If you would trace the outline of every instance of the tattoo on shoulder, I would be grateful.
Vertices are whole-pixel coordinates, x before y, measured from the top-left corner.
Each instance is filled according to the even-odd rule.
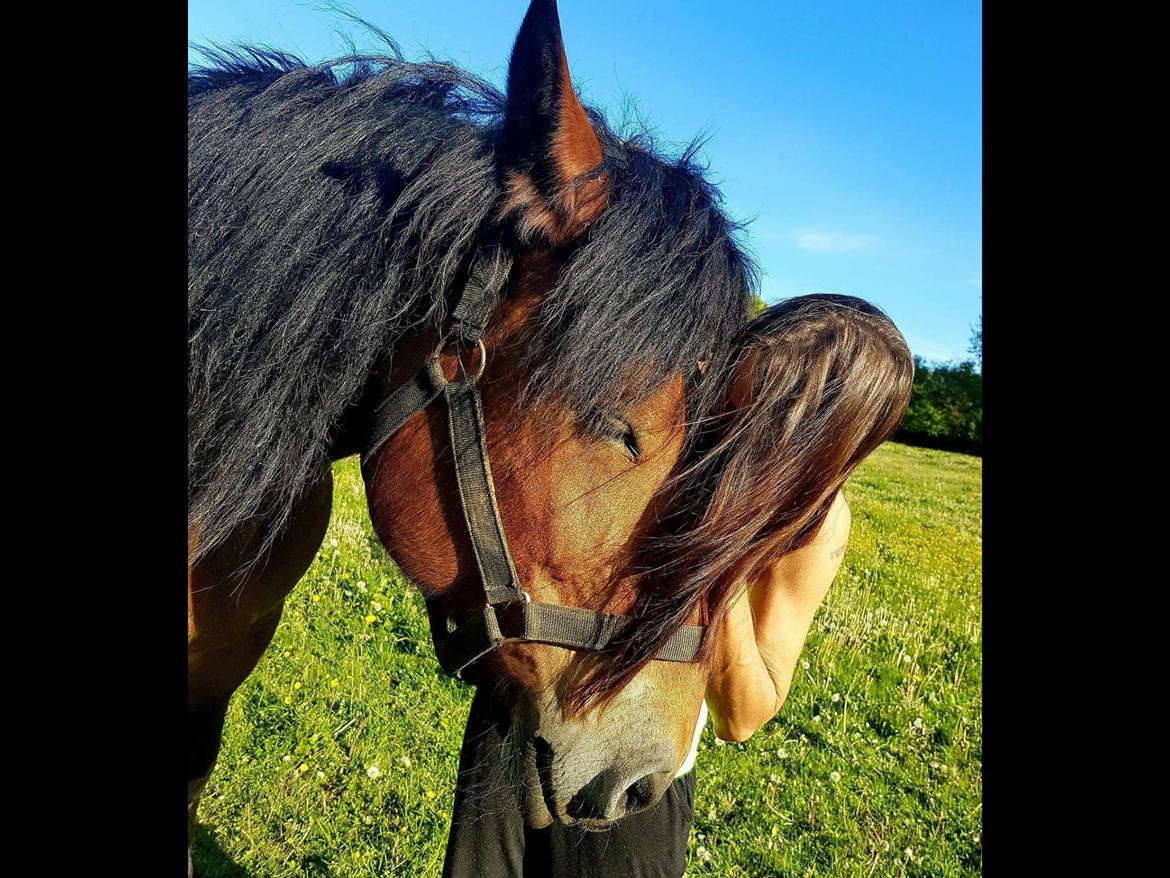
[[[836,559],[842,556],[846,548],[846,544],[843,544],[833,550],[830,556],[832,559]]]

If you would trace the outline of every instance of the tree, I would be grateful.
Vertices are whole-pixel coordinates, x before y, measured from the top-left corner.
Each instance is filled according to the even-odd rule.
[[[896,439],[914,444],[981,454],[982,438],[982,377],[973,362],[930,364],[916,355],[913,389],[909,406]]]
[[[976,364],[981,371],[982,365],[982,316],[980,313],[977,326],[973,327],[968,352],[974,355]]]

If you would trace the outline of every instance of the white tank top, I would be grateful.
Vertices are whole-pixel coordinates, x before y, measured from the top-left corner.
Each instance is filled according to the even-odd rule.
[[[708,717],[708,709],[704,700],[701,706],[689,753],[682,765],[676,773],[675,778],[681,777],[692,770],[696,759],[699,742]]]

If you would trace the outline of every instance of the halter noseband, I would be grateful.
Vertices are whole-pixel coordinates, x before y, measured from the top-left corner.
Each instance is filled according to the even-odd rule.
[[[428,613],[437,659],[445,672],[459,678],[466,669],[505,643],[527,641],[595,651],[606,649],[632,622],[631,617],[573,607],[533,602],[520,583],[508,549],[496,501],[486,445],[482,401],[477,383],[487,362],[482,337],[508,278],[513,259],[502,246],[491,244],[478,249],[453,318],[452,332],[439,343],[428,362],[410,379],[393,391],[376,409],[364,441],[363,464],[411,417],[442,396],[447,406],[450,437],[461,504],[486,599],[479,611],[461,622],[441,613],[428,601]],[[687,624],[674,633],[653,658],[677,662],[696,661],[704,628]],[[479,363],[475,375],[469,374],[460,360],[460,379],[447,382],[439,358],[449,341],[478,347]]]

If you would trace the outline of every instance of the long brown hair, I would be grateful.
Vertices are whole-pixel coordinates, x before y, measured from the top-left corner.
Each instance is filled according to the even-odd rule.
[[[886,313],[862,299],[842,295],[816,294],[792,298],[764,310],[745,327],[726,371],[706,379],[720,381],[724,388],[722,411],[713,420],[704,443],[675,486],[678,512],[673,534],[655,546],[655,579],[664,586],[635,611],[643,618],[609,661],[598,661],[575,689],[569,702],[575,710],[616,693],[656,651],[662,642],[700,607],[705,623],[718,624],[739,584],[753,581],[771,561],[803,546],[815,535],[835,496],[855,467],[897,429],[909,402],[915,366],[907,344]],[[703,654],[709,654],[711,637],[706,640]]]

